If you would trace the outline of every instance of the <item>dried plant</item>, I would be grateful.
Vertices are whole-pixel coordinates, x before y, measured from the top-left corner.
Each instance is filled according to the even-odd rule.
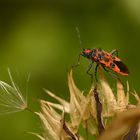
[[[34,112],[40,119],[43,125],[44,130],[42,134],[32,133],[42,140],[66,140],[70,139],[75,140],[89,140],[94,138],[98,140],[138,140],[140,131],[139,127],[140,115],[140,99],[138,95],[135,91],[130,93],[129,88],[129,84],[128,84],[125,92],[124,87],[120,81],[117,81],[117,86],[116,84],[117,89],[116,93],[112,90],[110,86],[102,74],[103,73],[99,73],[99,81],[96,86],[92,86],[87,94],[83,94],[84,92],[77,88],[73,79],[72,72],[71,70],[68,74],[68,84],[70,95],[70,101],[67,101],[57,96],[53,93],[45,89],[44,90],[47,94],[56,100],[55,103],[48,101],[40,100],[41,112]],[[9,75],[12,85],[10,85],[0,80],[0,114],[4,114],[9,113],[20,111],[26,109],[30,110],[27,105],[27,101],[23,96],[21,92],[13,80],[12,76],[9,69],[8,70]],[[130,95],[135,97],[137,105],[131,104],[129,99]],[[87,136],[85,138],[80,131],[78,131],[82,128],[87,132]],[[88,137],[89,133],[92,137]]]
[[[44,128],[44,132],[42,136],[35,134],[42,140],[67,140],[70,138],[73,140],[85,140],[91,138],[83,137],[79,131],[80,127],[82,127],[95,138],[101,140],[119,140],[124,139],[122,140],[138,139],[139,135],[139,131],[138,127],[140,118],[140,109],[139,105],[132,105],[129,101],[130,92],[128,82],[127,85],[127,91],[125,92],[123,85],[117,80],[117,93],[114,93],[102,74],[100,74],[100,81],[96,87],[92,86],[92,87],[89,91],[86,96],[79,90],[75,84],[73,79],[72,72],[68,73],[68,83],[70,94],[70,100],[69,102],[57,96],[53,93],[45,89],[44,90],[48,95],[55,99],[59,103],[54,103],[44,100],[40,100],[41,108],[41,112],[35,112],[40,118],[43,124]],[[139,97],[135,91],[130,94],[134,96],[138,104],[140,103]],[[66,119],[65,114],[69,115],[69,119]]]
[[[27,108],[27,99],[23,97],[23,95],[18,87],[15,83],[11,74],[10,69],[8,69],[8,72],[12,85],[7,84],[6,82],[0,81],[0,115],[11,113],[12,113],[16,112],[21,111]]]

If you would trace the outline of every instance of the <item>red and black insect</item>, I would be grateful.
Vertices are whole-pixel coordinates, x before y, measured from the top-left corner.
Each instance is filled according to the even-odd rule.
[[[101,65],[105,71],[109,73],[112,76],[118,79],[119,80],[120,80],[117,74],[122,74],[120,75],[128,76],[129,72],[129,71],[126,65],[122,62],[120,58],[118,58],[118,51],[116,49],[111,52],[110,53],[106,52],[100,48],[86,49],[83,48],[83,50],[81,54],[79,54],[77,66],[80,64],[80,60],[81,56],[85,57],[91,61],[91,63],[88,68],[86,72],[87,72],[87,74],[91,76],[91,81],[93,78],[93,73],[90,73],[91,68],[93,67],[93,63],[96,62],[95,73],[95,77],[96,81],[98,81],[97,78],[97,70],[99,65]],[[80,37],[80,33],[78,27],[76,27],[77,34],[79,39],[80,46],[82,46],[82,43]]]
[[[91,49],[83,49],[82,53],[80,55],[79,53],[78,64],[79,66],[80,62],[80,56],[86,57],[87,59],[91,60],[91,64],[89,66],[87,70],[87,74],[89,74],[93,80],[93,74],[91,73],[89,73],[92,67],[93,67],[93,63],[96,62],[95,73],[95,77],[97,82],[97,70],[99,65],[101,65],[105,71],[106,71],[113,76],[113,77],[118,78],[117,73],[125,76],[128,76],[129,72],[129,71],[126,65],[122,62],[120,58],[118,58],[118,51],[116,50],[114,50],[111,52],[110,53],[106,52],[100,48],[95,48]]]

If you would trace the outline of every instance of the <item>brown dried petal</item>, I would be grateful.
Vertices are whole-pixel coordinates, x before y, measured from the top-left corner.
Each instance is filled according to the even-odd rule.
[[[126,96],[124,90],[122,83],[119,81],[117,81],[117,101],[118,107],[118,111],[121,112],[125,110],[128,104]]]
[[[105,79],[101,79],[100,82],[100,90],[99,88],[102,97],[100,98],[103,106],[104,107],[103,110],[105,116],[108,115],[106,116],[113,115],[114,114],[117,107],[117,104],[116,99],[113,92],[111,88]]]
[[[52,106],[53,107],[58,109],[62,111],[64,110],[65,112],[70,113],[70,104],[68,102],[61,98],[57,96],[53,93],[45,89],[43,90],[50,96],[57,100],[60,104],[53,103],[49,102],[46,101],[46,102]],[[44,102],[45,102],[45,101],[44,101]]]
[[[86,102],[86,99],[84,95],[82,93],[76,86],[72,76],[72,71],[70,71],[70,73],[68,75],[68,84],[70,92],[70,114],[72,125],[72,126],[77,128],[79,126],[82,116],[81,118],[83,108],[83,104],[84,106]]]
[[[140,120],[140,107],[136,107],[138,108],[132,109],[130,110],[119,114],[118,116],[106,130],[100,137],[98,140],[121,140],[122,137],[123,139],[123,136],[127,134],[128,131],[132,128],[137,125]]]
[[[61,121],[59,121],[63,119],[63,116],[59,114],[50,106],[46,104],[47,103],[42,100],[40,102],[41,103],[41,107],[42,111],[40,113],[36,113],[40,118],[43,124],[45,133],[44,132],[45,136],[43,136],[47,139],[48,138],[49,140],[53,140],[60,139],[61,136],[61,139],[65,139],[66,135],[67,134],[63,133],[63,127],[62,129]]]

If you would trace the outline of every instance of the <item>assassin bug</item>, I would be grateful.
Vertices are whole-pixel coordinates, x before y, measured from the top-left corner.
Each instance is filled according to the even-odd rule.
[[[93,75],[94,74],[90,73],[90,71],[93,66],[94,62],[96,62],[95,73],[95,77],[96,81],[98,81],[97,78],[97,73],[98,67],[99,65],[103,67],[103,69],[107,72],[112,76],[117,79],[120,80],[117,74],[122,74],[120,75],[128,76],[129,72],[129,71],[126,65],[122,62],[120,58],[118,58],[118,51],[116,50],[114,50],[111,52],[110,53],[106,52],[100,48],[86,49],[83,48],[83,50],[81,54],[79,54],[77,66],[80,64],[80,60],[81,56],[82,56],[90,60],[91,62],[86,72],[87,72],[88,75],[90,75],[92,81],[93,77]],[[79,30],[80,29],[76,28],[78,35],[79,40],[80,38]],[[80,39],[80,44],[81,44],[81,40]]]

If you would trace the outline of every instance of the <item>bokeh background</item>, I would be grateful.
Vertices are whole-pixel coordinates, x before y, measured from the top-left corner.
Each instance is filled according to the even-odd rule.
[[[31,72],[31,78],[28,84],[28,98],[29,106],[35,111],[39,111],[39,106],[38,99],[52,100],[41,89],[46,88],[69,101],[69,97],[67,83],[67,73],[71,66],[77,62],[77,57],[81,50],[75,27],[78,26],[80,31],[82,46],[86,48],[100,47],[109,52],[114,49],[119,49],[119,57],[126,63],[130,70],[130,74],[128,78],[121,77],[124,81],[128,80],[132,91],[134,89],[138,92],[140,92],[139,84],[140,84],[140,40],[140,0],[121,0],[116,1],[108,0],[64,0],[49,0],[31,1],[1,0],[0,3],[0,80],[9,82],[7,71],[7,67],[10,67],[14,76],[21,75],[19,80],[15,81],[19,83],[26,78],[27,74]],[[0,116],[0,139],[5,140],[37,140],[36,137],[28,134],[25,132],[42,132],[42,127],[37,116],[27,111],[19,112],[18,113]],[[82,59],[81,64],[78,68],[74,70],[74,75],[76,82],[80,89],[88,91],[90,84],[90,79],[85,72],[89,63],[86,59]],[[22,88],[26,88],[24,84]],[[113,83],[114,85],[115,79]]]

